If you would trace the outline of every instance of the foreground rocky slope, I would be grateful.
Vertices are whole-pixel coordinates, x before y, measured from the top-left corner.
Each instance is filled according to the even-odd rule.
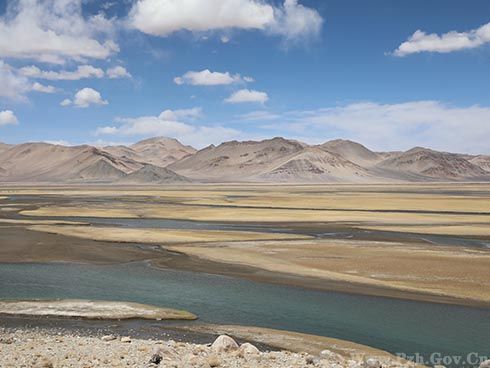
[[[353,368],[411,367],[415,365],[394,358],[380,357],[356,357],[348,358],[326,350],[315,356],[304,353],[295,353],[287,351],[260,351],[253,345],[249,343],[238,344],[235,340],[225,335],[220,336],[212,343],[206,345],[176,342],[172,340],[160,341],[133,339],[128,336],[121,337],[112,335],[96,336],[82,336],[75,333],[60,330],[22,329],[12,330],[0,328],[1,344],[0,364],[1,368],[20,367],[46,368],[125,367],[177,367],[187,368],[234,367],[253,368],[259,367],[270,368],[310,367]]]
[[[28,143],[17,145],[0,144],[0,182],[114,183],[125,184],[165,184],[193,182],[273,182],[296,183],[353,183],[463,181],[490,181],[490,156],[447,153],[419,147],[403,152],[374,152],[358,143],[346,140],[334,140],[315,146],[278,137],[261,141],[232,141],[210,146],[198,151],[171,138],[157,137],[144,140],[130,146],[110,146],[98,148],[85,145],[68,147],[43,143]]]

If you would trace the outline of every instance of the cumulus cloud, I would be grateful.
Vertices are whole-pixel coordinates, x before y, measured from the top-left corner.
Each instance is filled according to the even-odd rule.
[[[18,124],[18,120],[13,111],[9,110],[3,110],[5,111],[0,111],[0,128],[1,126],[10,125],[14,125]]]
[[[263,1],[249,0],[214,0],[206,1],[184,0],[177,1],[173,0],[140,0],[135,3],[128,17],[130,26],[145,33],[157,36],[167,36],[177,31],[184,30],[195,32],[200,32],[218,30],[224,30],[234,28],[247,30],[254,29],[282,36],[287,40],[314,36],[319,33],[323,20],[317,11],[299,4],[297,0],[285,0],[282,6],[274,6]],[[226,35],[220,39],[228,42],[229,38]]]
[[[193,119],[201,114],[200,109],[188,109],[184,110],[165,110],[157,116],[143,116],[135,118],[119,118],[114,121],[114,125],[100,127],[94,132],[98,136],[108,135],[113,136],[134,136],[141,137],[162,136],[173,137],[186,144],[190,144],[197,147],[203,147],[212,143],[220,143],[227,140],[236,139],[242,136],[242,132],[234,129],[217,125],[210,126],[200,125],[195,125],[184,121]]]
[[[276,8],[274,21],[270,24],[269,29],[271,33],[283,36],[286,42],[292,41],[305,40],[319,36],[323,23],[323,19],[316,10],[306,7],[298,3],[298,0],[285,0],[283,8]]]
[[[208,69],[200,71],[189,71],[182,76],[174,78],[174,82],[179,85],[187,84],[205,86],[226,85],[248,81],[247,82],[253,81],[253,79],[249,77],[245,77],[243,78],[238,74],[231,75],[229,72],[212,72]]]
[[[60,70],[62,71],[45,71],[38,68],[37,66],[32,65],[21,68],[19,71],[22,75],[31,78],[43,79],[52,80],[77,80],[89,78],[102,78],[105,74],[103,70],[90,65],[82,65],[78,66],[76,70],[72,71]]]
[[[76,107],[82,108],[86,108],[92,105],[107,105],[108,101],[102,99],[101,94],[97,91],[91,88],[83,88],[76,93],[73,100],[67,99],[63,100],[60,104],[62,106],[67,106],[72,105]]]
[[[32,88],[27,78],[21,75],[18,75],[13,68],[9,65],[0,60],[0,97],[5,98],[10,100],[21,101],[25,101],[26,99],[25,94]]]
[[[37,92],[52,94],[51,93],[56,93],[56,89],[54,86],[48,85],[44,85],[37,82],[36,82],[32,85],[31,90]]]
[[[424,146],[441,150],[480,153],[490,153],[488,142],[490,135],[490,107],[475,106],[463,107],[448,105],[438,101],[423,100],[392,104],[381,104],[373,102],[363,102],[309,111],[287,113],[280,117],[281,124],[275,124],[269,128],[280,128],[282,132],[314,142],[323,141],[334,138],[345,138],[355,140],[377,150],[394,150],[407,149],[417,146]]]
[[[265,103],[269,98],[267,93],[254,90],[243,89],[233,93],[231,96],[224,100],[227,103],[237,104],[238,103],[252,103],[250,102]]]
[[[397,48],[392,54],[396,56],[401,57],[416,53],[426,52],[447,53],[466,49],[470,49],[478,47],[490,42],[490,22],[478,28],[465,32],[452,31],[439,35],[434,33],[428,34],[420,30],[417,31]]]
[[[120,66],[116,66],[112,68],[109,68],[107,71],[107,75],[110,79],[125,78],[131,78],[131,75],[124,67]]]
[[[69,60],[82,61],[88,59],[107,59],[110,55],[119,51],[118,45],[112,40],[113,30],[113,21],[105,18],[100,14],[84,18],[82,11],[82,0],[11,0],[8,5],[6,13],[0,18],[0,57],[4,57],[36,60],[41,62],[61,64]]]

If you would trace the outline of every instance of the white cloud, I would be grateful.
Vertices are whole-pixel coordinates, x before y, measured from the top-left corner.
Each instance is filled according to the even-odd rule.
[[[258,121],[269,120],[273,120],[277,119],[281,117],[279,114],[272,113],[267,111],[259,110],[261,111],[253,111],[239,116],[240,120],[251,121]]]
[[[101,94],[97,91],[91,88],[83,88],[76,93],[73,100],[67,99],[63,100],[60,104],[62,106],[67,106],[72,105],[76,107],[83,108],[89,107],[91,105],[107,105],[108,101],[102,99]]]
[[[239,73],[232,75],[228,72],[212,72],[207,69],[200,71],[189,71],[182,76],[174,78],[174,82],[179,85],[187,84],[194,85],[206,86],[225,85],[247,81],[253,81],[253,79],[249,77],[244,77],[243,80]]]
[[[120,66],[116,66],[112,68],[109,68],[107,71],[107,75],[110,79],[125,78],[131,78],[131,75],[124,67]]]
[[[32,85],[31,90],[34,91],[43,93],[47,93],[49,94],[54,93],[56,92],[56,88],[54,86],[48,85],[44,85],[37,82],[36,82]]]
[[[0,111],[0,128],[1,126],[10,125],[14,125],[18,124],[18,120],[13,111],[9,110],[3,110],[5,111]]]
[[[283,36],[286,42],[302,40],[307,40],[316,37],[320,34],[323,23],[323,19],[316,10],[306,7],[298,3],[298,0],[285,0],[283,8],[275,9],[275,17],[269,28],[271,33]]]
[[[242,137],[242,132],[237,130],[221,126],[213,126],[195,125],[177,120],[177,118],[184,119],[191,119],[195,117],[200,109],[190,109],[186,110],[166,110],[157,116],[145,116],[134,118],[120,118],[115,121],[116,125],[100,127],[95,131],[95,135],[137,136],[141,137],[162,136],[173,137],[186,144],[190,144],[197,147],[203,147],[212,143],[216,144],[225,141]]]
[[[11,0],[8,5],[6,13],[0,18],[0,57],[4,57],[24,59],[31,59],[43,62],[61,64],[69,60],[82,61],[88,59],[106,59],[111,55],[119,51],[118,45],[112,40],[113,28],[113,21],[105,18],[100,14],[86,18],[82,14],[82,0]]]
[[[441,35],[435,34],[428,34],[420,30],[418,30],[406,41],[401,44],[393,53],[396,56],[402,57],[411,54],[425,52],[447,53],[466,49],[470,49],[478,47],[490,42],[490,22],[478,28],[465,32],[450,31]]]
[[[27,78],[23,76],[16,74],[14,69],[12,67],[0,60],[0,97],[10,99],[10,100],[25,101],[26,99],[25,94],[32,88]]]
[[[60,105],[65,107],[71,105],[72,103],[73,102],[69,99],[65,99],[61,101],[60,104]]]
[[[309,137],[310,141],[324,140],[335,138],[345,138],[357,141],[373,149],[380,150],[394,150],[407,149],[417,146],[423,146],[455,152],[490,153],[490,147],[488,143],[490,139],[490,107],[475,106],[459,107],[445,104],[440,101],[417,101],[394,104],[382,104],[371,102],[364,102],[310,111],[286,113],[280,120],[285,122],[281,125],[275,124],[274,128],[296,136]]]
[[[269,98],[267,93],[254,90],[243,89],[233,93],[232,95],[225,100],[226,103],[230,103],[234,104],[239,103],[248,103],[252,102],[265,103]]]
[[[82,65],[78,66],[76,70],[72,71],[61,70],[57,72],[55,71],[46,71],[40,70],[37,66],[31,65],[32,66],[27,66],[20,69],[19,72],[23,75],[30,78],[34,78],[52,80],[78,80],[88,78],[102,78],[105,74],[103,70],[99,68],[94,67],[90,65]]]
[[[167,36],[177,31],[184,30],[195,32],[200,32],[218,30],[224,30],[234,28],[248,30],[255,29],[282,36],[288,41],[299,38],[305,38],[317,35],[320,31],[323,20],[316,10],[302,6],[295,0],[285,0],[283,6],[274,6],[263,1],[249,0],[211,0],[207,1],[185,0],[140,0],[135,3],[129,15],[129,25],[145,33],[157,36]],[[225,34],[224,41],[229,40]]]
[[[202,109],[197,107],[189,109],[172,110],[168,109],[163,111],[159,116],[160,119],[165,120],[171,120],[175,121],[180,120],[191,120],[196,119],[202,116]]]

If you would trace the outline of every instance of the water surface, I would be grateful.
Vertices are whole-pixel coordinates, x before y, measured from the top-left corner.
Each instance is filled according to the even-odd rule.
[[[135,263],[106,266],[56,263],[52,264],[0,264],[0,298],[8,299],[57,298],[73,298],[132,301],[189,310],[199,315],[201,321],[222,324],[227,323],[260,326],[304,332],[349,340],[383,349],[395,353],[419,353],[428,356],[434,352],[453,355],[465,355],[471,352],[486,354],[490,338],[490,310],[448,305],[337,293],[306,290],[301,288],[264,284],[228,277],[181,271],[155,269],[144,263]]]

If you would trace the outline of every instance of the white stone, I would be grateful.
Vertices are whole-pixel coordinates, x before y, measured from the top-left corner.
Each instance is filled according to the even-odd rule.
[[[128,336],[124,336],[123,338],[122,336],[120,341],[124,343],[129,343],[131,342],[131,338]]]
[[[235,340],[230,337],[226,335],[221,335],[215,340],[211,346],[211,349],[216,352],[221,352],[238,349],[239,347]]]
[[[245,354],[259,354],[260,352],[258,348],[253,345],[249,343],[244,343],[240,346],[240,350]]]

